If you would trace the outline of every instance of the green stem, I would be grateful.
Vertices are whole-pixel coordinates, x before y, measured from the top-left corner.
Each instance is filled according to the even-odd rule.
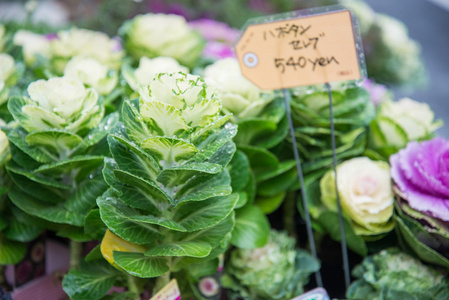
[[[70,268],[73,269],[78,269],[82,253],[82,243],[71,240],[70,243]]]
[[[284,226],[289,236],[296,239],[297,241],[297,236],[295,222],[295,212],[297,208],[296,209],[295,196],[295,192],[288,192],[284,200],[284,206],[283,204],[284,212],[283,216]]]
[[[168,272],[157,278],[153,291],[153,296],[163,288],[170,282],[170,272]]]
[[[140,300],[140,294],[141,294],[135,280],[136,278],[133,276],[129,274],[127,274],[127,278],[128,286],[129,291],[134,293],[135,294],[135,298],[132,300]]]

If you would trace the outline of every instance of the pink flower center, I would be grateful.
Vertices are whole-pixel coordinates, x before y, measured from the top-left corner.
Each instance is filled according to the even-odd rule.
[[[360,195],[370,195],[374,193],[378,187],[378,182],[376,179],[369,175],[364,175],[366,176],[363,176],[357,181],[356,190],[355,192]]]

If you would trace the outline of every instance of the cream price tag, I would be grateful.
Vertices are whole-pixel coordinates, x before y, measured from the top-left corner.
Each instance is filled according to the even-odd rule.
[[[244,32],[236,45],[235,50],[242,70],[242,74],[259,87],[263,89],[278,89],[338,81],[356,80],[361,78],[358,54],[350,10],[344,9],[336,11],[304,16],[265,23],[249,25]]]
[[[290,300],[328,300],[330,299],[325,289],[323,288],[316,288],[302,295]]]
[[[151,300],[180,300],[181,296],[179,288],[176,279],[172,279],[166,286],[150,299]]]

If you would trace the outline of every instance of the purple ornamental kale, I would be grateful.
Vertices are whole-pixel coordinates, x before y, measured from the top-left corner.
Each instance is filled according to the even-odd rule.
[[[419,143],[415,141],[408,143],[407,147],[390,157],[391,171],[391,176],[402,195],[410,207],[427,215],[445,222],[449,222],[449,141],[438,137],[431,140]]]

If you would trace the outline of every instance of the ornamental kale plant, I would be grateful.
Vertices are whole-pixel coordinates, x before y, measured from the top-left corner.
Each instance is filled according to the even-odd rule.
[[[230,260],[226,268],[226,274],[223,278],[223,285],[229,289],[231,299],[243,299],[247,300],[266,299],[277,299],[288,300],[303,293],[303,286],[308,283],[310,274],[318,270],[321,265],[310,254],[303,250],[295,249],[295,239],[289,237],[284,233],[271,230],[270,237],[268,243],[263,247],[249,250],[245,249],[236,249],[231,252]]]
[[[106,159],[103,174],[109,188],[97,201],[100,211],[101,218],[108,228],[101,245],[101,251],[105,259],[118,268],[136,277],[147,278],[159,277],[155,284],[157,290],[165,285],[174,272],[180,271],[192,264],[212,260],[225,251],[234,226],[234,209],[239,198],[238,194],[232,193],[230,176],[226,168],[236,150],[232,139],[236,133],[236,126],[226,123],[231,115],[220,116],[221,102],[199,77],[180,73],[170,74],[160,74],[147,86],[139,86],[140,99],[125,102],[122,109],[122,123],[107,137],[113,159]],[[69,273],[70,278],[80,278],[80,273]]]
[[[390,248],[368,257],[359,265],[354,268],[352,272],[353,276],[357,278],[348,289],[346,295],[348,299],[365,299],[382,300],[405,299],[409,300],[428,299],[448,299],[449,295],[449,283],[447,279],[448,273],[446,271],[425,265],[418,260],[400,251],[396,248]]]
[[[9,198],[21,214],[25,213],[30,216],[21,218],[26,223],[34,227],[35,236],[44,229],[55,230],[57,235],[70,238],[74,247],[73,266],[78,265],[80,245],[75,242],[87,241],[95,238],[83,229],[90,221],[100,220],[95,215],[96,198],[107,189],[101,171],[104,158],[108,153],[105,137],[110,129],[118,120],[117,113],[104,117],[104,108],[98,101],[98,95],[94,90],[85,88],[80,81],[63,77],[41,80],[31,83],[28,88],[29,97],[11,97],[7,106],[15,121],[13,127],[8,129],[8,137],[11,147],[11,159],[6,165],[6,169],[14,184],[8,192]],[[85,216],[92,212],[90,219]]]
[[[294,123],[298,149],[304,161],[303,169],[305,174],[309,174],[315,171],[322,172],[323,168],[331,167],[332,161],[331,133],[329,115],[329,100],[327,91],[322,91],[317,87],[305,93],[302,89],[293,90],[293,97],[291,105],[292,111],[292,116]],[[363,153],[367,142],[368,126],[375,115],[375,109],[373,104],[370,100],[370,95],[365,89],[356,87],[342,87],[333,89],[332,93],[336,143],[336,154],[338,160],[357,156]]]
[[[449,209],[447,204],[449,200],[449,184],[448,179],[449,159],[449,141],[440,137],[419,143],[414,141],[409,143],[406,147],[390,157],[391,169],[391,176],[394,182],[397,199],[396,205],[397,211],[396,221],[398,232],[403,240],[403,246],[413,251],[421,260],[449,268]]]

